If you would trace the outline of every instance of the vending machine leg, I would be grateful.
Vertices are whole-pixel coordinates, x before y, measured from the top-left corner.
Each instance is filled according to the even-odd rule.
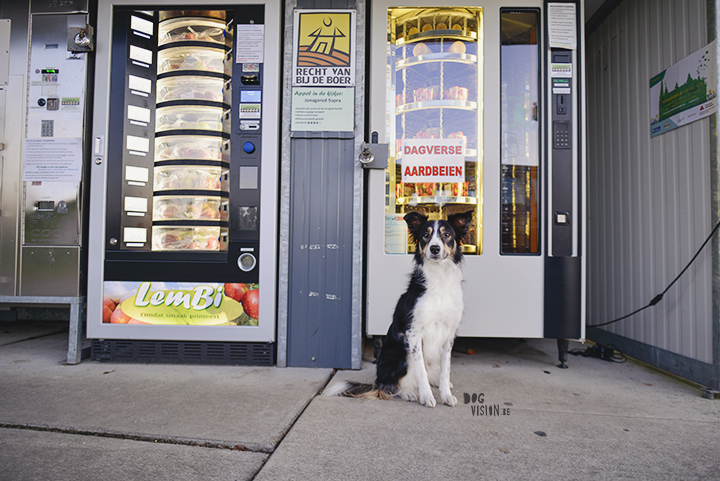
[[[556,367],[563,369],[568,369],[568,366],[566,364],[568,357],[569,340],[565,339],[557,339],[558,353],[560,364]]]
[[[70,304],[69,329],[69,337],[67,359],[67,364],[72,365],[79,364],[83,358],[89,357],[89,350],[82,350],[83,329],[83,325],[86,318],[86,297],[73,298]]]

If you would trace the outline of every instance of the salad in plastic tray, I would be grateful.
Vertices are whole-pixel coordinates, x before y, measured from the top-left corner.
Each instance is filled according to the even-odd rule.
[[[164,137],[156,137],[155,142],[155,161],[179,159],[212,160],[227,160],[229,152],[225,148],[226,142],[220,137],[190,136],[168,136]]]
[[[164,107],[157,109],[156,116],[156,132],[172,130],[204,130],[220,132],[230,132],[230,126],[229,113],[225,114],[222,108],[218,107],[194,106],[174,106],[172,107]]]
[[[201,76],[181,76],[161,79],[157,81],[157,102],[162,102],[176,100],[203,100],[228,103],[230,90],[224,91],[224,79]]]
[[[194,70],[224,73],[227,68],[224,61],[226,54],[223,50],[209,48],[195,47],[174,47],[158,52],[158,74],[180,70]],[[229,62],[228,67],[232,66]]]
[[[177,227],[155,226],[152,228],[153,246],[153,250],[199,250],[218,251],[227,249],[227,231],[218,227]]]
[[[227,18],[226,11],[222,10],[163,10],[159,12],[159,18],[163,25],[166,23],[171,24],[170,20],[178,17],[186,20],[190,17],[209,17],[213,19],[219,19],[224,21]]]
[[[153,220],[227,220],[227,210],[221,208],[222,202],[221,197],[194,197],[172,196],[155,196],[153,199]]]
[[[180,18],[172,20],[164,21],[159,28],[159,45],[175,42],[190,41],[203,41],[221,44],[225,44],[226,40],[225,29],[225,22],[208,19],[192,18]]]
[[[221,179],[223,169],[219,167],[207,166],[159,166],[154,169],[154,191],[173,190],[214,190],[216,191],[227,190],[227,186],[223,186]]]

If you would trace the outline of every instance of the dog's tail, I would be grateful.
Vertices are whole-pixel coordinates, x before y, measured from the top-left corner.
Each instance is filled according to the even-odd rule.
[[[393,395],[393,393],[372,384],[366,384],[348,381],[342,381],[328,388],[324,391],[323,395],[328,396],[335,396],[377,399],[390,399]]]

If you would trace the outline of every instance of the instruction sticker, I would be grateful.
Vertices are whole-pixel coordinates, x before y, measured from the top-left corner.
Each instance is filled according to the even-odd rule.
[[[548,3],[548,20],[549,42],[550,48],[562,48],[572,50],[577,50],[577,23],[576,5],[573,3]]]
[[[23,181],[77,182],[81,181],[82,161],[82,138],[63,138],[47,137],[45,138],[31,138],[25,139],[25,155]]]
[[[264,25],[246,24],[239,24],[236,28],[236,63],[253,63],[260,64],[264,62],[263,48],[264,44]]]

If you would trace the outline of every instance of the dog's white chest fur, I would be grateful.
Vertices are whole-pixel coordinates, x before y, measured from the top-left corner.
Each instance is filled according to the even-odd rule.
[[[425,280],[425,292],[418,300],[413,313],[413,321],[410,330],[417,330],[427,334],[423,339],[424,344],[433,340],[438,333],[439,341],[447,340],[448,335],[454,337],[463,313],[462,273],[459,266],[448,259],[440,263],[432,262],[426,262],[422,267]]]

